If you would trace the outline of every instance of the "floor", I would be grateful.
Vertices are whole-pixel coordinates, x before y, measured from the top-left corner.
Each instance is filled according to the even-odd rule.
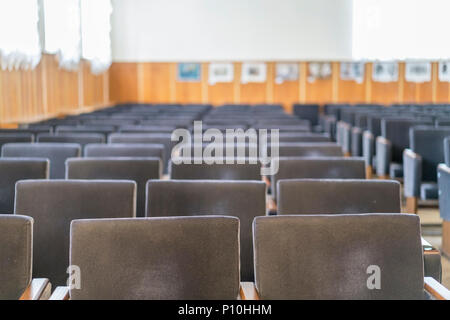
[[[439,211],[437,207],[419,207],[418,214],[421,220],[422,228],[422,234],[425,239],[431,244],[438,249],[441,249],[442,239],[442,221],[439,215]],[[450,288],[450,260],[446,257],[442,256],[441,263],[442,261],[442,282],[445,287]]]

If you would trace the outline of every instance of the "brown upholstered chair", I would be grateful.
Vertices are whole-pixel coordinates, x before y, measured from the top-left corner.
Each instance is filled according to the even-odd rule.
[[[73,159],[68,159],[66,163],[66,178],[69,179],[103,180],[101,179],[112,180],[134,180],[137,184],[137,204],[136,215],[139,217],[145,217],[145,191],[147,181],[153,179],[160,179],[162,175],[162,164],[160,158],[75,158]]]
[[[19,158],[0,158],[0,214],[12,214],[14,210],[15,186],[17,181],[29,179],[49,179],[49,162],[47,159]]]
[[[366,177],[364,160],[361,158],[325,157],[310,158],[308,157],[283,157],[278,159],[273,159],[272,162],[277,162],[277,164],[272,164],[272,167],[278,167],[278,172],[271,176],[272,195],[276,199],[277,189],[277,184],[279,180],[290,179],[365,179]]]
[[[255,270],[256,284],[246,283],[243,287],[243,298],[272,300],[279,299],[291,300],[304,299],[399,299],[450,298],[449,291],[432,278],[424,278],[423,263],[420,230],[420,221],[417,216],[404,214],[367,214],[363,215],[320,215],[298,216],[257,217],[254,222]]]
[[[278,183],[278,215],[340,214],[383,213],[387,212],[401,213],[400,183],[393,181],[367,180],[333,180],[296,179],[292,180],[280,180]],[[425,267],[425,274],[441,282],[442,272],[441,257],[439,251],[435,249],[424,241],[423,246]]]
[[[217,215],[234,216],[239,218],[241,230],[240,236],[241,250],[241,278],[246,281],[253,281],[253,270],[252,225],[253,219],[257,216],[264,216],[266,212],[266,184],[261,181],[185,180],[153,181],[147,183],[147,199],[146,212],[148,217],[186,216],[205,215]]]
[[[141,300],[145,299],[160,300],[231,300],[239,297],[239,220],[234,217],[203,217],[185,217],[130,219],[78,220],[72,222],[71,237],[70,263],[79,267],[81,276],[79,286],[57,288],[54,294],[54,299],[65,299],[70,298],[74,300],[94,300],[98,299],[117,300]]]
[[[51,291],[51,285],[48,279],[32,279],[33,237],[33,219],[29,217],[16,215],[1,215],[0,221],[0,300],[32,300],[49,299]]]
[[[83,218],[128,218],[135,217],[136,195],[136,183],[132,181],[67,180],[27,180],[16,182],[15,214],[27,215],[34,219],[34,242],[33,275],[39,277],[48,277],[53,285],[65,285],[68,276],[66,272],[69,265],[69,238],[70,224],[72,220]]]
[[[7,158],[45,158],[50,160],[50,179],[64,179],[65,175],[65,159],[71,158],[80,157],[81,153],[81,147],[79,144],[67,143],[13,143],[9,144],[5,144],[2,148],[2,157]]]

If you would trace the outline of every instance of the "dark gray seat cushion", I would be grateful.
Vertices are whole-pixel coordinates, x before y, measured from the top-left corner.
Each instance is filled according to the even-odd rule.
[[[134,180],[137,184],[137,217],[145,217],[145,204],[146,184],[148,180],[155,179],[160,179],[162,172],[161,158],[79,158],[77,159],[68,159],[66,163],[66,179],[75,179],[100,180],[104,179],[111,180]]]
[[[384,213],[386,212],[401,213],[400,184],[395,181],[353,180],[336,180],[295,179],[293,180],[280,180],[278,183],[278,197],[277,195],[278,214],[284,215],[332,214]]]
[[[180,217],[176,218],[89,220],[77,220],[72,223],[70,263],[79,266],[82,271],[81,290],[71,289],[71,299],[76,300],[82,299],[133,300],[137,299],[180,300],[231,300],[237,298],[239,291],[239,219],[232,217]]]
[[[149,181],[147,185],[147,200],[146,211],[148,217],[211,215],[219,215],[234,216],[240,218],[241,266],[241,276],[244,281],[253,281],[252,221],[255,217],[266,215],[266,184],[261,181],[229,181],[197,180],[193,181],[171,180],[169,181]]]
[[[20,298],[31,281],[32,265],[32,253],[33,219],[29,217],[8,215],[1,215],[0,220],[0,300],[16,300]]]
[[[66,285],[69,250],[69,234],[71,221],[75,219],[102,218],[126,218],[135,217],[136,185],[134,181],[102,181],[72,180],[30,180],[26,181],[19,181],[16,186],[15,213],[34,217],[34,245],[33,276],[49,278],[53,286]]]
[[[423,281],[424,273],[419,216],[403,214],[369,214],[367,215],[338,215],[259,217],[255,219],[254,226],[255,266],[256,285],[261,298],[266,300],[275,299],[418,299],[424,298]],[[375,273],[369,266],[378,266],[381,284],[380,289],[369,289],[368,283],[374,283],[368,278]]]
[[[276,187],[279,180],[288,179],[366,179],[365,164],[363,158],[323,157],[314,158],[292,157],[282,157],[277,160],[272,160],[272,162],[278,162],[278,172],[274,175],[271,176],[271,185],[273,189],[273,196],[276,197],[277,191]],[[272,165],[272,167],[276,167],[276,165]]]
[[[13,214],[14,212],[15,186],[17,181],[29,179],[49,179],[49,161],[45,159],[8,158],[0,158],[0,214]]]
[[[2,149],[2,157],[9,158],[45,158],[50,160],[50,179],[65,179],[65,161],[69,158],[80,157],[81,153],[81,147],[79,144],[67,143],[37,143],[33,144],[23,143],[14,143],[10,144],[5,144]]]

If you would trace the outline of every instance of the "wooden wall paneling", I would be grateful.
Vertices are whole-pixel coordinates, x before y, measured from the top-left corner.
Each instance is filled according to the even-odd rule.
[[[0,68],[0,123],[4,122],[5,116],[4,111],[5,113],[5,104],[4,87],[3,89],[4,83],[3,78],[4,74],[4,71]]]
[[[435,102],[438,103],[450,103],[450,82],[442,82],[437,79],[436,84],[436,95]]]
[[[233,82],[223,83],[217,83],[213,84],[209,83],[209,79],[207,78],[203,80],[206,85],[207,93],[207,102],[216,105],[231,104],[235,102],[235,93],[236,83],[238,76],[236,70],[236,64],[234,64],[234,78]],[[209,78],[209,70],[206,70],[206,74]],[[209,63],[208,66],[209,69]]]
[[[293,104],[300,102],[300,90],[301,67],[299,64],[299,76],[298,80],[294,81],[285,81],[282,83],[278,83],[274,80],[273,87],[273,103],[282,104],[284,108],[287,112],[291,112]],[[276,69],[274,72],[274,79],[276,76]]]
[[[300,73],[299,78],[299,102],[302,103],[306,103],[306,88],[307,84],[308,66],[306,62],[301,62],[299,65],[300,70],[299,68]]]
[[[415,83],[406,81],[405,76],[405,63],[401,63],[398,65],[402,66],[400,76],[402,80],[403,78],[404,83],[404,87],[403,100],[404,103],[431,103],[433,99],[433,81],[422,83]],[[432,75],[433,78],[433,72]]]
[[[393,103],[397,103],[401,101],[399,101],[400,93],[400,88],[399,81],[395,82],[386,82],[388,83],[380,82],[376,82],[372,80],[373,64],[370,64],[369,70],[370,74],[369,75],[371,84],[369,89],[370,91],[370,100],[366,99],[366,102],[370,103],[385,104],[387,105]],[[402,73],[399,68],[399,80]],[[367,91],[366,94],[367,97]]]
[[[337,101],[340,103],[365,103],[366,101],[367,80],[366,76],[369,68],[367,64],[365,64],[363,82],[359,83],[353,80],[342,80],[340,77],[340,62],[337,69],[339,79],[338,84],[338,96]]]
[[[307,71],[306,79],[305,92],[306,96],[305,99],[305,103],[329,103],[333,101],[333,74],[327,79],[315,79],[312,83],[307,79],[308,75]],[[306,64],[306,68],[308,68],[308,64]]]
[[[171,68],[169,63],[142,63],[142,77],[143,83],[138,85],[143,86],[143,102],[150,103],[171,103],[171,94],[170,90],[171,86],[170,80],[171,82]]]
[[[203,70],[201,72],[201,77],[200,81],[179,81],[178,76],[178,69],[176,65],[175,70],[175,88],[176,94],[175,103],[202,103],[202,88]],[[202,64],[201,68],[204,69]]]
[[[241,103],[241,87],[242,67],[242,63],[234,63],[234,80],[233,84],[234,100],[233,102],[237,104]]]
[[[241,81],[242,63],[240,66],[239,80],[240,82],[240,94],[239,98],[240,102],[238,103],[247,104],[253,104],[266,103],[267,99],[267,82],[273,80],[269,80],[269,64],[267,63],[267,78],[266,82],[258,83],[242,83]]]
[[[202,100],[201,102],[206,104],[209,100],[208,89],[208,78],[209,76],[208,71],[209,63],[202,63],[201,72],[202,72],[201,83],[201,96]]]
[[[110,101],[116,103],[129,102],[133,102],[138,101],[138,94],[137,71],[137,64],[133,63],[113,63],[110,70],[109,84],[110,96]]]

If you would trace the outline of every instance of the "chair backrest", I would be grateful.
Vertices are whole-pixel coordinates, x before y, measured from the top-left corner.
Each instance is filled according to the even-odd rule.
[[[450,127],[412,127],[410,130],[410,148],[422,157],[422,180],[427,181],[437,181],[437,166],[445,161],[444,150],[444,139],[450,135]]]
[[[66,179],[103,180],[134,180],[137,184],[137,204],[136,215],[139,217],[145,217],[145,190],[147,181],[153,179],[160,179],[162,174],[162,167],[160,158],[80,158],[76,159],[68,159],[66,163]]]
[[[109,134],[115,131],[116,130],[115,126],[110,126],[106,125],[102,126],[81,126],[83,125],[74,126],[60,125],[55,127],[55,132],[60,133],[99,133],[105,135]]]
[[[282,143],[292,143],[319,142],[331,142],[331,138],[327,135],[326,134],[308,133],[280,133],[279,136],[279,142]]]
[[[257,290],[262,299],[283,299],[287,300],[314,299],[424,299],[424,275],[419,216],[402,214],[370,214],[366,215],[339,215],[259,217],[254,220],[255,273]]]
[[[252,226],[253,219],[257,216],[262,216],[266,214],[266,186],[264,182],[260,181],[191,181],[171,180],[169,181],[149,181],[147,185],[147,199],[146,212],[148,217],[186,216],[205,215],[215,215],[234,216],[240,218],[241,268],[241,276],[244,281],[253,281],[253,273]]]
[[[49,179],[49,161],[45,159],[8,158],[0,158],[0,214],[13,214],[14,210],[15,186],[17,181],[29,179]]]
[[[27,132],[14,132],[10,133],[6,132],[0,132],[0,149],[1,149],[3,145],[10,143],[30,143],[34,142],[34,137],[33,133]]]
[[[260,181],[262,179],[261,174],[261,166],[259,162],[251,163],[247,160],[244,164],[240,164],[236,161],[232,164],[226,164],[226,157],[223,164],[215,164],[217,163],[209,164],[205,163],[197,164],[194,163],[195,159],[190,163],[174,164],[171,160],[169,167],[170,178],[176,180],[256,180]]]
[[[31,281],[32,265],[32,255],[33,219],[29,217],[9,215],[1,215],[0,220],[0,300],[16,300],[20,298]]]
[[[338,214],[381,213],[391,212],[392,213],[401,213],[400,183],[393,181],[353,180],[299,179],[295,180],[279,180],[277,188],[277,213],[281,215]]]
[[[81,289],[71,289],[71,299],[142,300],[146,299],[169,300],[231,300],[237,298],[239,291],[239,219],[232,217],[178,217],[171,218],[89,220],[77,220],[72,223],[70,263],[79,267],[81,271]]]
[[[16,186],[15,213],[30,216],[35,220],[34,231],[34,245],[33,276],[49,278],[53,286],[66,284],[69,253],[69,234],[71,221],[75,219],[106,218],[128,218],[135,217],[136,185],[133,181],[97,181],[75,180],[29,180],[18,182]]]
[[[80,157],[81,153],[81,147],[79,144],[69,143],[36,143],[32,144],[24,143],[14,143],[10,144],[5,144],[2,149],[2,157],[9,158],[42,158],[49,159],[50,163],[50,179],[64,179],[65,175],[65,163],[66,159],[71,158]]]
[[[444,153],[445,161],[446,165],[450,167],[450,136],[444,139]]]
[[[315,104],[294,104],[293,108],[294,114],[298,116],[299,118],[309,120],[313,126],[317,125],[318,124],[319,114],[319,109],[320,109],[319,105]]]
[[[283,157],[281,158],[272,160],[272,168],[278,167],[278,172],[274,175],[271,176],[272,195],[276,198],[277,192],[277,185],[278,181],[288,179],[366,179],[365,164],[363,158],[324,157],[314,158],[292,157]]]
[[[426,124],[432,124],[432,121],[423,120],[415,119],[399,119],[391,118],[393,119],[386,118],[381,121],[381,126],[382,136],[387,139],[392,143],[392,161],[403,163],[403,150],[409,147],[409,129],[414,126]]]
[[[338,145],[333,143],[279,143],[279,156],[282,157],[338,157],[343,156],[342,148]],[[271,146],[268,147],[268,153],[271,154]]]
[[[37,142],[44,143],[75,143],[80,144],[83,150],[85,145],[89,144],[98,143],[105,143],[105,137],[103,134],[95,133],[64,133],[54,134],[42,133],[44,134],[39,134],[37,138]]]
[[[119,143],[123,144],[132,143],[138,143],[143,144],[147,143],[152,144],[159,144],[164,146],[164,152],[162,160],[164,165],[164,173],[168,173],[168,162],[171,158],[171,154],[173,147],[178,143],[175,141],[171,141],[171,133],[114,133],[109,135],[108,140],[109,143]]]
[[[112,144],[89,144],[85,146],[84,153],[85,157],[127,157],[125,158],[134,157],[157,157],[162,160],[164,157],[164,146],[160,144],[121,144],[116,143]]]

